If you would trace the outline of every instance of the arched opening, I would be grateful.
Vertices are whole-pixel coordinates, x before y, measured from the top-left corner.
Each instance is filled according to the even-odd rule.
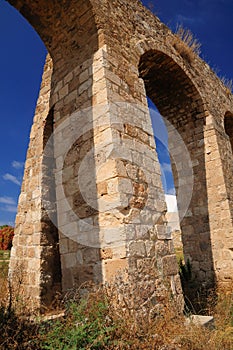
[[[4,181],[4,192],[0,195],[10,202],[15,203],[13,213],[13,205],[8,205],[5,209],[11,210],[11,220],[15,228],[15,235],[11,257],[10,269],[13,282],[18,289],[19,274],[23,275],[23,283],[25,283],[25,290],[30,289],[36,301],[39,297],[44,305],[49,305],[53,299],[56,292],[61,290],[61,266],[59,252],[59,242],[58,229],[49,219],[43,209],[41,200],[42,196],[54,203],[54,185],[46,188],[41,196],[41,187],[49,176],[53,182],[53,178],[46,167],[46,159],[42,156],[46,141],[53,131],[53,113],[49,112],[50,84],[52,71],[51,66],[51,59],[47,60],[44,77],[41,84],[41,78],[44,67],[47,51],[44,43],[34,29],[19,12],[4,1],[1,5],[0,24],[2,33],[6,34],[1,39],[2,54],[5,65],[1,65],[2,69],[1,76],[2,92],[0,98],[1,109],[5,119],[3,128],[7,131],[1,133],[5,136],[1,140],[8,151],[2,154],[1,160],[3,165],[0,170],[4,171],[0,181]],[[40,90],[44,88],[43,102],[38,100],[39,95],[42,100]],[[2,210],[1,220],[9,220]],[[38,280],[42,281],[40,290],[38,288]],[[8,176],[4,176],[8,169]],[[3,139],[7,137],[7,142]]]
[[[172,58],[160,51],[150,50],[141,57],[139,65],[139,73],[144,82],[147,96],[151,99],[162,116],[167,127],[168,133],[168,142],[174,180],[176,190],[178,207],[182,233],[182,238],[185,260],[191,262],[193,276],[196,282],[196,288],[203,286],[212,286],[214,282],[214,277],[213,260],[211,246],[209,221],[208,214],[208,201],[206,179],[204,141],[204,131],[205,121],[202,100],[194,85],[182,69]]]
[[[233,114],[229,112],[228,111],[225,115],[224,120],[224,128],[226,133],[229,137],[230,143],[231,143],[232,151],[233,149]]]
[[[171,229],[174,246],[179,257],[183,257],[183,247],[181,237],[179,217],[177,209],[177,203],[176,194],[170,156],[169,152],[168,139],[168,134],[166,125],[163,119],[153,102],[148,97],[148,104],[155,140],[157,153],[161,171],[162,183],[163,189],[165,194],[165,198],[167,206],[167,215],[166,213],[167,224]]]
[[[17,201],[20,191],[27,148],[29,140],[30,129],[32,122],[41,80],[46,53],[46,48],[36,32],[22,16],[12,7],[5,1],[1,1],[0,6],[0,31],[1,59],[0,72],[1,76],[0,85],[1,130],[0,147],[1,151],[0,184],[1,193],[0,196],[3,203],[0,202],[0,218],[1,224],[7,224],[14,225],[16,211],[17,209]]]
[[[223,163],[223,167],[225,179],[225,187],[227,191],[227,198],[230,204],[231,216],[233,215],[233,179],[232,175],[233,171],[233,122],[233,116],[232,112],[227,111],[225,114],[223,122],[224,126],[225,133],[222,133],[223,140],[222,141],[222,148],[221,148]]]

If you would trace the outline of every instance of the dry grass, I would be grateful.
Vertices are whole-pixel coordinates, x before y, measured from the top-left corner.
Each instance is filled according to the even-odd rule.
[[[233,350],[233,290],[225,292],[220,292],[209,300],[209,313],[215,316],[215,329],[210,329],[192,324],[187,324],[185,315],[178,311],[175,302],[168,292],[160,304],[158,300],[147,303],[139,302],[144,298],[139,288],[134,288],[126,283],[122,285],[122,280],[119,276],[114,284],[103,286],[85,286],[83,294],[83,289],[73,291],[63,299],[62,307],[66,309],[65,316],[57,320],[33,323],[27,314],[17,317],[13,309],[8,309],[6,304],[0,302],[0,350],[10,349],[15,350],[63,349],[70,350],[74,349],[125,350],[154,350]],[[6,286],[1,285],[1,295],[2,301],[6,295]]]
[[[224,77],[220,77],[220,79],[225,87],[226,89],[227,95],[230,95],[232,93],[233,89],[233,80],[231,79],[229,79],[223,76]]]
[[[196,39],[190,30],[184,28],[180,25],[179,25],[176,30],[172,44],[181,57],[187,61],[190,65],[195,59],[195,55],[200,55],[201,51],[201,49],[200,51],[201,46],[200,42]]]

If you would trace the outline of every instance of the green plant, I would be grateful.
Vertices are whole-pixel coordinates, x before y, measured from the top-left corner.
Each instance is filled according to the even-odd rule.
[[[115,327],[111,324],[111,320],[107,317],[108,311],[108,306],[106,300],[93,300],[90,294],[78,302],[72,301],[67,303],[66,308],[66,315],[64,319],[53,322],[47,322],[43,324],[40,331],[41,343],[42,348],[47,350],[54,349],[69,350],[78,349],[82,350],[87,349],[103,349],[108,342]]]
[[[191,281],[192,277],[192,268],[190,260],[188,258],[186,263],[183,262],[183,259],[180,259],[178,264],[179,266],[179,273],[181,280],[181,281],[186,282]]]
[[[83,289],[75,290],[65,296],[62,305],[65,309],[65,315],[57,319],[51,320],[31,318],[31,314],[25,312],[19,316],[16,312],[17,305],[12,305],[10,308],[0,303],[0,350],[77,350],[126,350],[177,349],[188,350],[192,349],[199,350],[232,350],[233,338],[233,288],[227,291],[220,291],[208,300],[210,313],[214,315],[215,321],[215,329],[204,328],[198,325],[187,323],[184,315],[178,311],[175,301],[168,292],[160,304],[161,300],[157,300],[158,305],[154,302],[143,304],[145,288],[133,288],[127,281],[122,287],[123,277],[114,283],[103,286],[87,286]],[[184,271],[189,275],[192,266]]]

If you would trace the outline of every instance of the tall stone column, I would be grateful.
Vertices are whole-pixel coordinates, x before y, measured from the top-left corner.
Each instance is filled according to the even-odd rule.
[[[182,305],[182,295],[178,273],[178,269],[170,234],[166,221],[166,207],[151,121],[146,101],[143,82],[136,77],[138,88],[138,96],[144,96],[139,101],[129,93],[125,97],[126,85],[112,68],[114,64],[114,60],[107,45],[103,44],[99,49],[68,72],[61,80],[55,82],[50,96],[51,60],[46,64],[28,152],[23,189],[19,202],[16,232],[11,261],[11,281],[15,280],[19,267],[24,277],[21,282],[25,298],[30,298],[34,308],[45,304],[49,305],[61,283],[64,292],[71,288],[79,287],[83,282],[92,281],[99,283],[114,281],[117,275],[143,288],[147,285],[148,300],[156,295],[159,299],[166,289],[171,289]],[[30,188],[37,178],[37,188]],[[26,223],[24,219],[25,211],[29,211]],[[39,126],[41,133],[35,131]],[[29,176],[35,173],[35,178]]]
[[[58,246],[58,233],[55,221],[51,222],[44,207],[44,202],[49,201],[52,205],[50,213],[55,212],[54,201],[51,188],[54,188],[53,176],[46,164],[44,154],[44,148],[47,141],[52,132],[53,119],[49,109],[51,76],[53,68],[50,56],[48,56],[45,64],[41,87],[34,118],[33,124],[30,135],[30,141],[25,166],[23,182],[18,203],[18,210],[15,225],[15,235],[13,241],[13,247],[11,251],[10,268],[9,273],[12,295],[15,298],[24,300],[29,308],[37,309],[43,304],[49,305],[57,291],[61,290],[60,260]]]
[[[114,70],[115,61],[108,46],[104,44],[93,56],[91,60],[84,61],[79,69],[75,68],[59,85],[60,91],[65,91],[70,97],[72,93],[69,89],[69,80],[76,79],[79,83],[75,92],[76,104],[82,98],[80,108],[61,120],[56,120],[56,106],[55,110],[55,126],[53,142],[56,165],[56,192],[58,216],[58,226],[60,234],[60,246],[63,290],[75,287],[86,281],[104,282],[113,280],[119,275],[126,279],[132,280],[142,286],[145,282],[154,288],[147,289],[146,294],[161,293],[160,285],[167,285],[182,302],[182,295],[179,282],[177,263],[172,244],[170,232],[166,222],[166,207],[164,194],[162,189],[160,168],[155,148],[155,142],[149,113],[146,101],[143,82],[137,78],[138,96],[143,95],[143,103],[129,95],[125,96],[126,86],[124,82]],[[92,105],[88,107],[88,101],[92,101]]]
[[[211,241],[214,267],[217,281],[220,286],[229,288],[232,282],[233,258],[233,235],[232,220],[233,210],[232,201],[233,197],[232,188],[232,183],[233,159],[230,141],[223,127],[223,123],[218,126],[217,118],[209,113],[206,118],[205,135],[205,160],[206,174],[209,221],[211,233]]]

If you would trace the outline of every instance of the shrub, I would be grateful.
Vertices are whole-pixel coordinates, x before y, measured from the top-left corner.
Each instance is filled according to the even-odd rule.
[[[209,312],[215,316],[215,328],[209,329],[192,323],[187,323],[184,315],[177,310],[177,306],[169,292],[164,298],[160,307],[155,303],[143,305],[135,302],[144,299],[143,290],[139,288],[132,291],[131,287],[126,281],[123,287],[119,288],[120,279],[113,284],[102,286],[85,285],[79,290],[74,290],[65,297],[61,305],[65,311],[62,316],[56,319],[36,318],[32,321],[32,315],[21,311],[21,316],[17,315],[12,305],[4,306],[0,304],[0,350],[50,350],[54,349],[61,350],[140,350],[176,350],[180,349],[185,350],[232,350],[233,338],[233,289],[226,292],[222,291],[218,293],[214,299],[209,300]]]
[[[0,228],[0,250],[10,250],[12,246],[12,241],[14,234],[14,228],[10,226],[4,226]]]
[[[97,292],[94,294],[89,294],[78,301],[70,300],[66,305],[66,314],[63,319],[55,321],[48,321],[41,325],[40,334],[40,341],[42,348],[47,350],[78,349],[82,350],[89,349],[104,349],[110,340],[112,331],[114,330],[114,326],[111,324],[111,320],[107,318],[108,312],[108,307],[106,299]]]

